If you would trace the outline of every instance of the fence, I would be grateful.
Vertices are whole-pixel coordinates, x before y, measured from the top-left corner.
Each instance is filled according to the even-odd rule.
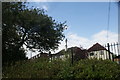
[[[117,61],[117,63],[120,63],[120,43],[116,42],[118,43],[110,43],[112,44],[108,43],[105,45],[103,46],[108,50],[109,54],[109,60],[110,58],[110,53],[112,53],[112,59],[113,61]]]
[[[118,43],[110,43],[112,44],[108,43],[105,45],[104,46],[107,50],[111,52],[115,55],[117,56],[120,55],[120,43],[116,42]]]

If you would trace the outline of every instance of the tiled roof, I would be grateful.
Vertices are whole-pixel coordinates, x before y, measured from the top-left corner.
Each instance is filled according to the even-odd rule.
[[[89,51],[87,52],[93,51],[106,50],[108,50],[106,48],[102,46],[98,43],[95,44],[87,50]]]

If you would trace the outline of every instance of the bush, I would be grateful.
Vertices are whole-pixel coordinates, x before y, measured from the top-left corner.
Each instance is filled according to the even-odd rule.
[[[80,61],[75,65],[73,70],[75,78],[90,79],[103,79],[101,80],[106,79],[113,79],[111,80],[115,79],[119,79],[120,77],[120,65],[118,65],[118,64],[113,62],[109,60],[106,60],[102,61],[104,60],[90,59],[92,60],[86,59],[88,60],[82,60]]]
[[[42,58],[33,60],[27,61],[25,61],[21,63],[22,62],[17,62],[16,65],[4,68],[3,73],[3,78],[45,78],[60,79],[62,78],[70,80],[75,79],[88,79],[86,80],[93,79],[91,80],[96,79],[102,80],[105,79],[110,79],[115,80],[120,78],[120,65],[117,64],[117,63],[107,60],[100,60],[94,59],[88,60],[90,59],[81,60],[77,62],[76,62],[72,65],[71,66],[70,61],[69,59],[65,61],[59,60],[61,59],[54,60],[51,62],[45,59],[41,59]]]

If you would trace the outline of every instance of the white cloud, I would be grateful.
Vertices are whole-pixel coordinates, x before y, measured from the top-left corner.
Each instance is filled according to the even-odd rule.
[[[68,41],[68,47],[76,46],[80,47],[81,44],[83,47],[85,47],[87,42],[89,42],[89,40],[88,39],[77,35],[77,34],[72,33],[67,35]],[[70,43],[70,44],[69,45],[69,43]],[[85,46],[83,46],[83,45],[84,45]]]
[[[118,42],[118,34],[113,32],[108,31],[108,40],[107,37],[107,31],[104,30],[92,36],[93,40],[91,41],[96,42],[98,42],[102,44],[106,44],[108,42],[109,43]]]
[[[105,30],[103,30],[91,36],[91,39],[89,39],[85,37],[79,36],[75,33],[71,33],[66,35],[68,42],[68,48],[71,47],[77,46],[80,47],[80,45],[84,48],[88,49],[90,47],[94,44],[97,43],[101,43],[99,44],[104,45],[109,42],[110,43],[118,42],[118,34],[113,32],[108,31],[108,41],[107,38],[107,31]],[[65,49],[65,41],[66,40],[62,41],[60,45],[58,50],[56,50],[56,52],[61,51],[59,50]]]

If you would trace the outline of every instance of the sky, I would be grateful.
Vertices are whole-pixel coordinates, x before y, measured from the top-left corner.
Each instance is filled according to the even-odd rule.
[[[68,41],[68,48],[71,47],[78,46],[78,47],[82,46],[83,48],[87,49],[92,46],[92,45],[96,43],[100,43],[101,45],[105,45],[107,42],[112,43],[117,42],[118,40],[118,6],[116,2],[111,2],[110,9],[110,20],[109,18],[110,22],[109,27],[107,30],[108,24],[108,18],[109,6],[109,2],[29,2],[31,3],[27,4],[29,8],[30,7],[33,6],[37,8],[44,9],[46,10],[46,14],[47,14],[57,21],[60,22],[68,21],[66,23],[68,27],[67,30],[64,31],[64,33]],[[65,41],[62,41],[58,49],[54,52],[57,52],[63,49],[65,49]],[[107,32],[108,34],[108,39],[107,36]]]

